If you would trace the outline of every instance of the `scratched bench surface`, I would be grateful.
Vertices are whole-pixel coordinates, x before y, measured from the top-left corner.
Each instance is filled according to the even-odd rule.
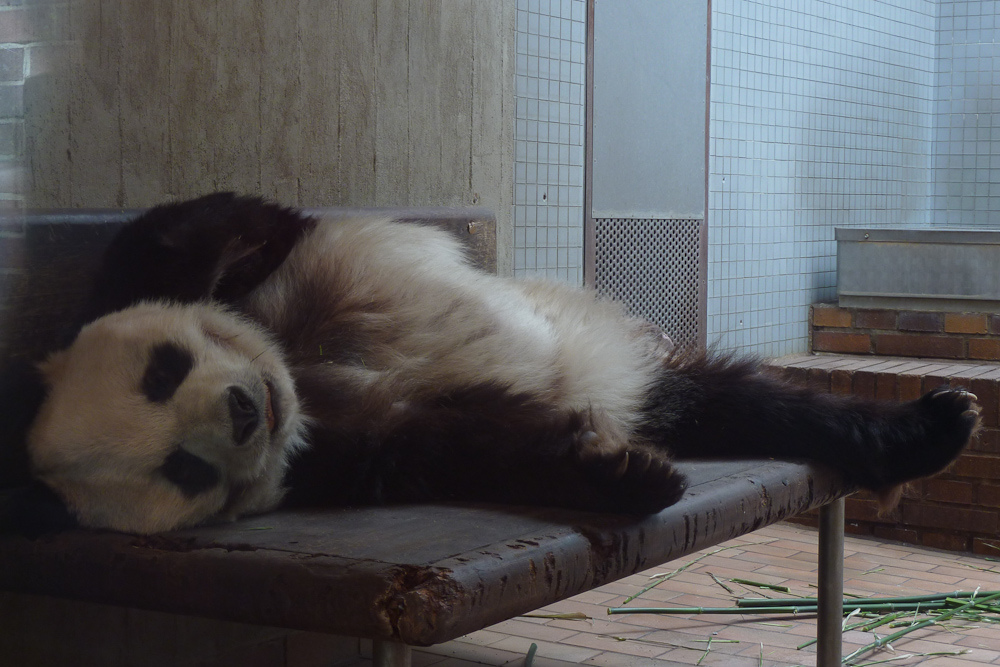
[[[817,464],[757,460],[738,461],[691,461],[680,464],[692,483],[682,500],[659,514],[640,518],[549,509],[460,504],[439,504],[279,512],[232,523],[147,537],[77,530],[32,541],[18,537],[0,537],[0,590],[64,597],[260,624],[427,645],[450,639],[770,524],[841,496],[846,489],[840,477]]]

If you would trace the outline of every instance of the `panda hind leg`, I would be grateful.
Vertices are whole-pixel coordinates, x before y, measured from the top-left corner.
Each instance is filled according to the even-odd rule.
[[[822,392],[790,384],[760,370],[753,360],[722,356],[703,355],[677,360],[665,367],[646,408],[645,436],[664,443],[677,457],[760,456],[783,458],[808,458],[824,462],[841,471],[847,480],[862,488],[876,492],[890,505],[902,484],[940,472],[958,456],[974,434],[979,422],[979,409],[971,392],[945,386],[931,391],[916,400],[900,404]]]
[[[666,450],[631,440],[625,431],[597,410],[573,410],[555,406],[530,396],[509,392],[505,388],[487,385],[462,388],[422,404],[414,404],[380,439],[376,464],[384,500],[467,499],[531,505],[557,506],[594,511],[650,514],[678,501],[687,483],[675,469]]]

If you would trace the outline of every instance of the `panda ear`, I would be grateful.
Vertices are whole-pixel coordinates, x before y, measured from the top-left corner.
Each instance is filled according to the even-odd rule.
[[[35,480],[25,486],[0,492],[0,533],[15,533],[33,539],[46,535],[74,528],[79,525],[77,519],[69,510],[61,498],[41,481]]]

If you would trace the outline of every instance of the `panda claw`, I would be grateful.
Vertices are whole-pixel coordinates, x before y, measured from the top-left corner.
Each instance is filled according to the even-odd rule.
[[[932,399],[937,399],[956,394],[962,397],[966,397],[973,401],[978,401],[978,396],[970,391],[963,389],[952,389],[944,387],[930,395]]]
[[[978,417],[980,413],[977,409],[971,409],[964,411],[962,414],[963,417]]]
[[[652,458],[647,452],[640,452],[637,458],[637,466],[633,466],[633,473],[636,473],[643,476],[649,469],[652,463]]]

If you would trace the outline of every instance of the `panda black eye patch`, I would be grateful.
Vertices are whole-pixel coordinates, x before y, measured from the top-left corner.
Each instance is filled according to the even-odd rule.
[[[168,480],[178,487],[186,497],[191,498],[210,490],[219,484],[220,476],[219,472],[214,466],[203,459],[182,449],[177,449],[166,457],[165,461],[157,470]]]
[[[155,403],[165,402],[171,398],[190,372],[194,365],[194,359],[192,354],[186,350],[172,343],[166,342],[157,345],[152,348],[149,360],[141,382],[141,390],[148,400]]]

